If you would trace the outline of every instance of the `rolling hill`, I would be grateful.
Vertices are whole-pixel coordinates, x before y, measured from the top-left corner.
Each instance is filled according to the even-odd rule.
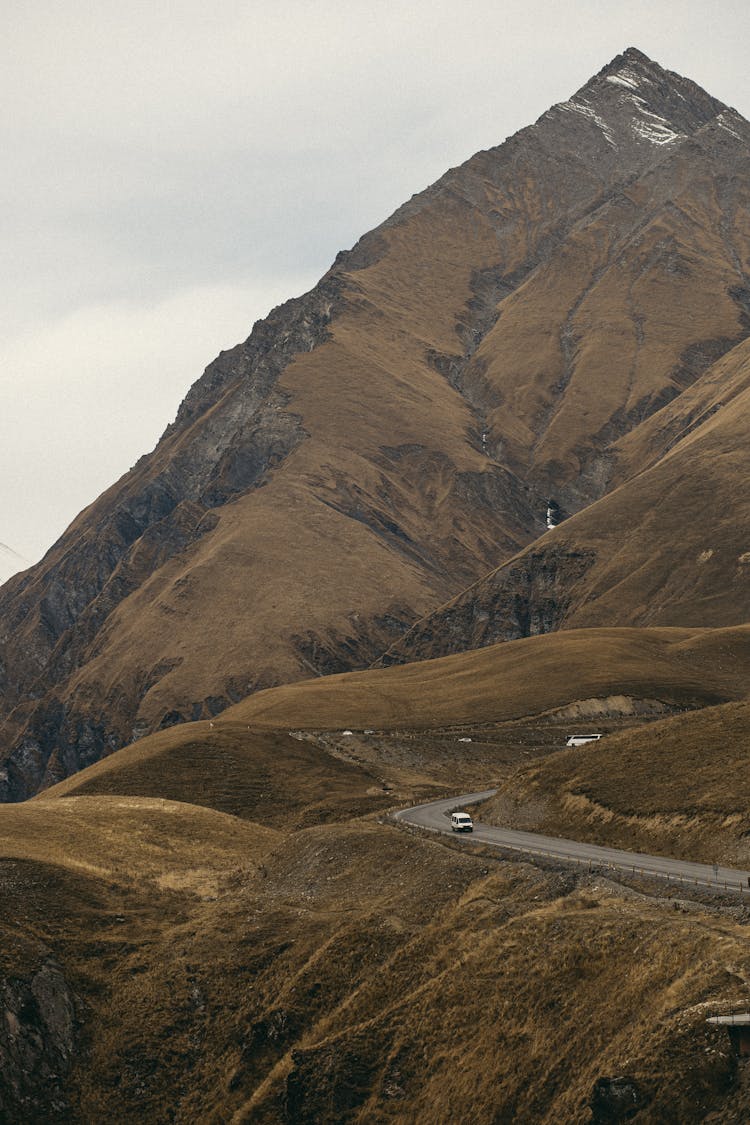
[[[719,630],[635,629],[583,629],[537,636],[411,665],[332,676],[259,692],[210,722],[180,725],[142,739],[47,790],[37,800],[120,796],[186,802],[289,831],[369,815],[434,794],[499,785],[498,795],[481,810],[481,819],[631,849],[746,867],[749,862],[747,802],[750,785],[745,752],[750,725],[750,626]],[[593,727],[607,736],[597,745],[564,750],[567,733]]]
[[[487,819],[559,835],[707,862],[720,861],[740,867],[750,859],[748,801],[750,786],[746,749],[750,732],[750,705],[744,700],[654,722],[638,729],[609,734],[593,751],[587,744],[576,751],[564,751],[528,769],[520,769],[482,813]]]

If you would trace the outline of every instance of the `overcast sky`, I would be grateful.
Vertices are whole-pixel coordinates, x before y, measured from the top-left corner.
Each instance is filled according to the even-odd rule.
[[[187,390],[218,351],[239,342],[272,306],[311,287],[341,250],[453,165],[502,140],[572,93],[616,54],[632,44],[750,117],[750,5],[702,0],[582,0],[410,0],[262,0],[154,3],[135,0],[5,0],[0,47],[3,173],[0,204],[2,284],[0,355],[0,578],[8,573],[7,547],[35,562],[81,509],[154,446]]]

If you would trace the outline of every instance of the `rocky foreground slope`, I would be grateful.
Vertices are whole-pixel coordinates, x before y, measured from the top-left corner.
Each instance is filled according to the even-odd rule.
[[[3,704],[1,798],[14,801],[156,728],[213,714],[261,687],[370,664],[411,626],[543,534],[549,498],[564,516],[586,508],[620,480],[619,440],[688,390],[708,367],[747,335],[750,125],[692,83],[631,50],[615,59],[571,98],[495,149],[480,153],[410,201],[336,262],[314,291],[275,310],[240,346],[221,354],[194,386],[156,449],[82,513],[39,565],[6,585],[0,595],[0,688]],[[560,612],[540,610],[532,580],[518,635],[558,625]],[[590,569],[593,537],[607,533],[597,525],[565,557],[567,584]],[[628,477],[652,462],[659,443],[635,441],[629,448]],[[607,624],[633,619],[633,590]],[[669,623],[695,624],[691,606]]]
[[[451,1121],[555,1123],[653,1122],[746,1121],[750,1107],[743,1063],[734,1056],[725,1032],[706,1024],[706,1015],[747,1004],[747,905],[701,892],[672,891],[637,878],[630,886],[599,873],[487,856],[464,840],[459,846],[413,835],[363,813],[407,793],[444,788],[429,777],[442,758],[415,744],[409,761],[380,759],[379,777],[326,743],[247,731],[247,725],[220,720],[159,732],[30,802],[0,807],[0,1121],[249,1122],[279,1125]],[[269,764],[285,786],[267,790]]]

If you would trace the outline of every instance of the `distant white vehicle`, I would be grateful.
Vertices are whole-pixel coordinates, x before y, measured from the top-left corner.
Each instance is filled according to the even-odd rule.
[[[473,832],[473,822],[471,817],[466,812],[453,812],[451,815],[451,827],[453,832]]]
[[[460,743],[471,743],[472,739],[469,737],[462,737],[457,740]]]
[[[566,747],[574,747],[582,745],[589,742],[596,741],[602,738],[602,734],[598,733],[597,734],[575,735],[568,737],[565,743]]]

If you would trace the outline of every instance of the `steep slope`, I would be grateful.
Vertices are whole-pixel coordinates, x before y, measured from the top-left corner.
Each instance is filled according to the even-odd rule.
[[[37,568],[10,581],[0,597],[0,685],[4,702],[2,798],[15,800],[157,727],[210,715],[256,689],[310,675],[366,666],[410,625],[540,534],[550,493],[565,512],[577,510],[607,490],[611,443],[694,381],[706,366],[745,335],[749,125],[706,93],[630,49],[572,97],[499,147],[479,154],[413,199],[337,261],[314,291],[275,310],[242,345],[218,357],[192,389],[157,448],[80,516]]]
[[[418,624],[385,656],[385,662],[423,659],[531,634],[594,625],[729,625],[750,619],[747,573],[750,557],[747,533],[750,510],[744,483],[750,470],[750,458],[745,437],[750,421],[750,344],[742,343],[712,367],[684,396],[657,414],[614,449],[623,454],[621,472],[626,473],[634,460],[654,463],[568,521]]]

